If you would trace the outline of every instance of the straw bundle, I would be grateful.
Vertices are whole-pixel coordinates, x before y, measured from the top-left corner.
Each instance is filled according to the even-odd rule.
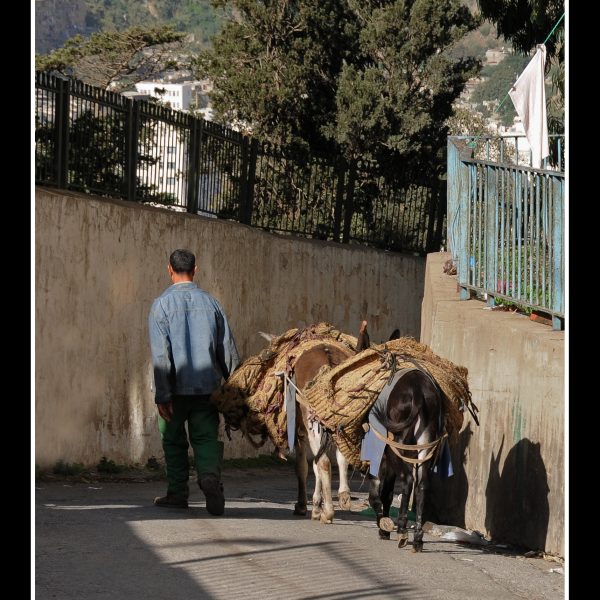
[[[327,323],[321,323],[301,329],[290,329],[282,335],[272,340],[268,348],[244,361],[221,387],[213,393],[211,399],[224,416],[226,429],[241,430],[256,447],[262,445],[268,436],[278,449],[287,449],[287,423],[286,414],[283,409],[283,380],[276,373],[283,371],[288,374],[292,372],[297,361],[304,352],[324,342],[338,346],[346,351],[354,352],[356,347],[356,338],[343,333]],[[259,435],[262,439],[257,442],[252,439],[251,435]]]
[[[369,348],[334,368],[319,375],[304,392],[304,400],[323,425],[334,432],[334,438],[345,457],[357,468],[365,467],[360,460],[360,441],[363,435],[362,426],[368,412],[394,371],[404,368],[421,368],[429,372],[443,391],[446,414],[446,427],[450,438],[455,441],[463,421],[463,406],[477,410],[472,403],[467,381],[467,369],[438,356],[427,346],[407,337]]]

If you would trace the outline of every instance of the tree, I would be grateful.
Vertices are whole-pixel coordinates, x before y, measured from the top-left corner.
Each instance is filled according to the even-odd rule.
[[[351,61],[356,53],[358,32],[356,19],[345,2],[334,0],[217,0],[213,5],[223,8],[229,4],[232,10],[222,30],[213,40],[213,49],[200,53],[195,63],[197,77],[210,77],[215,87],[211,96],[216,118],[231,123],[237,123],[259,137],[281,144],[301,146],[323,154],[331,149],[331,141],[324,133],[324,126],[335,120],[337,79],[344,61]]]
[[[528,54],[537,44],[542,43],[565,11],[564,0],[477,0],[483,17],[493,22],[496,26],[499,34],[512,43],[514,50],[522,54]],[[552,57],[563,53],[559,38],[555,35],[546,41],[547,56]]]
[[[171,26],[161,26],[145,28],[136,26],[122,31],[110,31],[93,33],[87,40],[79,34],[70,39],[60,48],[46,55],[36,55],[36,71],[52,71],[81,80],[91,85],[119,90],[123,89],[132,83],[151,76],[168,68],[180,67],[175,54],[186,34],[175,31]]]
[[[499,33],[512,43],[515,50],[526,55],[538,44],[543,43],[565,11],[564,0],[478,0],[483,17],[495,23]],[[548,124],[550,133],[564,133],[564,21],[546,41],[547,59],[546,67],[552,82],[552,94],[548,99]]]
[[[513,163],[516,155],[514,146],[498,137],[497,133],[489,126],[488,122],[481,113],[475,112],[468,108],[455,108],[446,123],[448,127],[448,136],[478,136],[472,142],[471,148],[473,152],[473,158],[481,160],[491,160],[496,162]]]
[[[491,65],[483,68],[481,74],[486,79],[475,88],[471,97],[472,102],[480,104],[483,108],[483,101],[493,102],[494,106],[488,110],[484,108],[484,112],[491,114],[497,108],[521,73],[530,61],[530,56],[509,55],[496,65]],[[497,112],[502,124],[506,126],[511,125],[516,114],[514,106],[510,100],[506,100]]]
[[[479,70],[479,62],[472,58],[453,60],[446,53],[457,40],[479,24],[466,7],[455,0],[403,0],[383,2],[365,0],[349,2],[360,23],[360,60],[344,66],[340,78],[337,93],[337,120],[334,135],[347,157],[353,159],[359,156],[372,158],[388,172],[406,171],[431,175],[445,170],[444,154],[447,132],[445,121],[450,116],[453,102],[461,93],[467,80]]]
[[[217,118],[246,125],[248,131],[277,143],[301,146],[321,154],[342,153],[351,160],[359,156],[394,164],[395,169],[410,158],[415,165],[425,157],[429,164],[440,160],[431,158],[445,147],[444,121],[450,113],[452,103],[462,90],[467,79],[477,71],[475,59],[453,60],[444,53],[466,33],[476,27],[478,21],[456,0],[366,0],[343,2],[328,0],[232,0],[233,10],[221,33],[214,40],[214,49],[201,54],[196,62],[197,76],[208,76],[215,83],[212,98]],[[224,7],[226,2],[219,0],[214,5]]]
[[[84,0],[87,11],[85,20],[94,28],[100,30],[121,30],[127,27],[136,26],[146,27],[156,25],[160,23],[173,26],[175,30],[193,34],[196,44],[208,46],[210,38],[220,29],[220,16],[211,6],[210,0],[152,0],[152,2],[140,2],[140,0]]]

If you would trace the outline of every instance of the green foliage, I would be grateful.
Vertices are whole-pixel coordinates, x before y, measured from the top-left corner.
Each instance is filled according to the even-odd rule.
[[[230,3],[232,10],[223,29],[213,40],[213,49],[202,52],[194,62],[198,78],[208,76],[216,86],[211,96],[216,117],[226,122],[236,122],[252,131],[254,135],[279,144],[296,145],[325,153],[332,148],[322,129],[335,118],[335,96],[336,80],[344,61],[351,61],[357,50],[357,22],[346,4],[333,0],[267,0],[263,1],[235,0]],[[227,2],[215,2],[223,8]]]
[[[498,65],[488,65],[482,69],[481,76],[487,78],[475,88],[471,97],[471,101],[478,104],[481,111],[488,115],[497,114],[503,125],[507,126],[511,125],[516,114],[513,103],[508,99],[504,102],[498,111],[494,111],[498,105],[506,96],[511,87],[530,61],[532,57],[513,54],[506,56]],[[483,101],[494,102],[492,107],[483,106]]]
[[[468,108],[461,108],[455,107],[451,116],[447,121],[449,136],[476,136],[470,142],[472,150],[473,158],[497,162],[510,163],[517,157],[513,146],[503,143],[501,139],[489,125],[487,121],[480,112],[474,111]]]
[[[107,30],[120,30],[133,26],[141,26],[146,27],[158,24],[165,24],[173,26],[175,30],[193,34],[197,44],[204,46],[209,45],[211,37],[220,29],[222,17],[221,13],[213,8],[210,0],[154,0],[150,2],[141,2],[137,0],[84,0],[88,10],[87,17],[88,25],[98,29]]]
[[[335,136],[347,157],[362,157],[374,159],[389,173],[401,165],[403,171],[424,172],[433,175],[445,170],[444,154],[447,132],[444,123],[451,113],[453,102],[461,93],[468,78],[476,74],[479,64],[472,58],[453,60],[443,52],[478,24],[467,8],[452,0],[415,0],[390,2],[352,2],[360,7],[361,22],[360,47],[361,60],[345,65],[340,76],[337,93],[337,122]]]
[[[468,108],[454,107],[452,113],[446,122],[449,136],[474,135],[493,136],[494,132],[489,126],[481,113],[472,110]]]
[[[81,112],[70,122],[69,137],[73,142],[69,147],[68,163],[69,167],[68,178],[69,187],[88,193],[106,193],[116,197],[125,196],[127,181],[125,170],[126,158],[124,153],[126,132],[123,112],[105,111],[99,114],[90,109]],[[156,164],[159,158],[154,151],[156,144],[154,137],[155,122],[146,120],[140,129],[138,145],[143,149],[138,156],[138,168],[136,172],[136,183],[137,197],[143,202],[155,202],[167,205],[177,204],[177,197],[168,193],[158,191],[158,186],[146,183],[142,176],[145,169]],[[46,174],[52,180],[54,163],[54,127],[49,125],[36,130],[36,178],[43,179]]]
[[[499,34],[512,43],[514,50],[522,54],[527,54],[538,44],[543,42],[565,10],[564,0],[478,0],[482,16],[495,24]],[[556,37],[551,37],[546,43],[548,56],[553,56],[559,53],[563,53],[563,49],[559,47]]]
[[[84,465],[80,463],[71,463],[60,460],[55,463],[53,469],[53,473],[57,475],[66,476],[80,475],[85,469]]]
[[[124,89],[132,83],[148,77],[167,68],[174,68],[179,66],[175,52],[180,46],[185,34],[176,31],[170,26],[161,25],[146,28],[137,26],[121,31],[103,31],[94,33],[87,39],[78,34],[66,41],[63,47],[45,55],[35,55],[35,71],[54,71],[66,76],[71,76],[92,85],[106,89],[110,86],[115,90]]]
[[[533,310],[530,306],[526,306],[520,303],[514,301],[510,301],[502,298],[494,297],[494,306],[499,306],[503,307],[507,310],[514,312],[518,312],[524,314],[528,316],[532,314]]]
[[[125,465],[121,465],[117,464],[112,460],[107,459],[105,456],[102,456],[100,461],[96,467],[97,471],[101,473],[108,473],[113,474],[122,472],[128,470],[129,467]]]
[[[522,54],[527,54],[538,44],[543,43],[565,11],[564,0],[478,0],[482,15],[496,25],[499,33],[512,43],[514,49]],[[565,24],[564,19],[546,42],[547,57],[546,70],[551,73],[552,83],[552,94],[548,99],[549,133],[564,133],[564,28]]]
[[[462,90],[467,79],[478,71],[474,59],[455,60],[445,54],[462,36],[476,27],[478,21],[456,0],[355,1],[346,3],[329,0],[264,1],[234,0],[229,20],[214,40],[214,50],[202,52],[195,63],[197,76],[210,78],[216,86],[211,97],[218,119],[239,123],[257,136],[280,144],[307,149],[319,155],[342,154],[350,160],[360,157],[375,160],[389,172],[417,168],[430,173],[443,168],[446,131],[443,123],[450,114],[452,103]],[[220,0],[216,5],[224,7],[226,3]]]

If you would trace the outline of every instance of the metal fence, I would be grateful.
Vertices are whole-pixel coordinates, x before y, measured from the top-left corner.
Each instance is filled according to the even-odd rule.
[[[525,167],[533,167],[532,151],[525,134],[516,135],[504,134],[496,136],[455,136],[455,139],[467,140],[474,159],[509,165],[513,165]],[[542,161],[542,169],[563,172],[564,168],[564,135],[549,135],[549,147],[550,155]]]
[[[299,156],[285,149],[241,134],[234,130],[152,102],[138,101],[74,81],[36,73],[36,140],[35,171],[36,183],[163,206],[200,215],[231,219],[267,230],[347,243],[356,242],[396,251],[405,250],[422,253],[439,249],[444,242],[445,190],[437,181],[392,181],[379,172],[376,165],[362,161],[349,164],[342,160],[327,160],[307,155]]]
[[[556,170],[531,168],[519,165],[482,160],[476,157],[466,137],[453,137],[448,140],[448,239],[453,257],[457,265],[457,274],[462,298],[469,298],[472,290],[485,295],[491,306],[499,301],[552,314],[554,329],[564,327],[564,173]],[[562,167],[563,162],[560,158],[555,164]],[[564,150],[564,139],[559,138],[561,146]]]

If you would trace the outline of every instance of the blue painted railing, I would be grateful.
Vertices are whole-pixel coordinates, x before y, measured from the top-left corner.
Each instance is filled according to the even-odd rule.
[[[497,299],[550,314],[555,330],[564,328],[564,172],[559,170],[537,169],[500,160],[499,145],[495,146],[497,155],[486,161],[472,142],[474,137],[457,136],[448,138],[448,192],[447,237],[450,251],[457,267],[457,274],[462,299],[468,299],[474,291],[487,298],[488,305],[494,305]],[[554,163],[557,169],[564,164],[560,153],[560,159]]]

